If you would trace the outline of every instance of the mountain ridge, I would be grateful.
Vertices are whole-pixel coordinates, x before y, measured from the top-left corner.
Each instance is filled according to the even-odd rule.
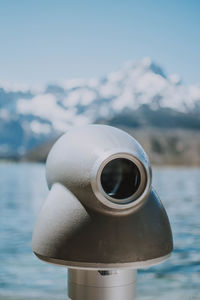
[[[200,84],[190,85],[184,85],[181,81],[178,75],[167,76],[161,67],[153,62],[150,58],[143,58],[143,60],[125,63],[118,71],[110,73],[103,78],[75,79],[49,84],[42,89],[38,90],[31,89],[27,90],[23,89],[16,89],[0,86],[0,128],[1,132],[0,141],[0,157],[6,158],[13,157],[21,157],[25,155],[33,149],[54,139],[67,130],[72,126],[80,126],[90,123],[104,123],[121,127],[125,126],[128,128],[144,128],[148,127],[163,128],[182,128],[200,130]]]

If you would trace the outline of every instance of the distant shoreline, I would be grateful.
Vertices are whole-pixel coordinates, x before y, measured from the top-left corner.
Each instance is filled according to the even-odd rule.
[[[38,164],[46,166],[45,165],[45,161],[29,160],[21,159],[23,160],[18,160],[10,158],[11,159],[4,159],[0,158],[0,164]],[[160,164],[152,163],[151,161],[151,166],[157,168],[189,168],[193,169],[195,168],[199,169],[200,168],[200,164],[193,165],[191,164]]]
[[[186,167],[200,167],[200,131],[181,129],[140,128],[139,128],[121,127],[124,130],[137,139],[143,147],[148,155],[153,166]],[[48,154],[53,144],[54,144],[56,140],[55,138],[37,147],[32,149],[27,153],[23,156],[19,157],[0,158],[0,162],[32,162],[45,163]]]

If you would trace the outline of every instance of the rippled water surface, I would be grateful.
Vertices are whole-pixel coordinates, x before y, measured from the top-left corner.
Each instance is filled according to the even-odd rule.
[[[45,180],[44,165],[38,164],[0,164],[0,299],[67,299],[67,270],[63,267],[53,266],[38,260],[32,253],[31,246],[31,237],[34,221],[43,201],[48,193]],[[172,227],[174,238],[175,249],[172,255],[168,261],[158,266],[145,270],[139,271],[137,290],[137,300],[153,300],[157,299],[168,300],[187,300],[200,299],[200,169],[184,168],[153,168],[153,183],[163,202],[167,210]]]

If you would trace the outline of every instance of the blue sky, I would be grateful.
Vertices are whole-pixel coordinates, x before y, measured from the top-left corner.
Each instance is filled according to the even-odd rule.
[[[103,0],[99,1],[85,0],[74,1],[62,0],[0,0],[0,81],[7,81],[11,83],[43,84],[50,81],[75,77],[100,77],[107,73],[118,69],[125,61],[139,59],[145,56],[149,56],[163,67],[167,74],[176,73],[180,74],[186,84],[200,82],[200,1],[190,0],[145,0],[136,1],[124,0]]]

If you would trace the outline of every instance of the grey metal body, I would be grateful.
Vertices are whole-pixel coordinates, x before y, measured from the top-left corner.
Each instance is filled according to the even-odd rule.
[[[39,258],[48,262],[79,268],[93,269],[135,268],[146,267],[153,265],[166,259],[172,248],[172,242],[168,219],[162,204],[153,190],[152,191],[147,201],[142,208],[134,213],[115,217],[115,216],[102,215],[85,209],[82,205],[66,188],[59,184],[55,184],[43,206],[38,220],[35,229],[33,250]]]
[[[118,276],[110,275],[110,282],[118,284],[118,279],[123,282],[122,277],[131,279],[130,274],[135,274],[134,269],[146,267],[157,264],[167,259],[171,252],[173,247],[172,235],[168,217],[162,204],[151,185],[151,168],[147,155],[137,141],[126,133],[113,127],[100,125],[90,125],[80,128],[74,128],[60,138],[53,147],[48,156],[46,168],[48,185],[50,192],[42,208],[35,226],[32,243],[34,252],[40,259],[52,263],[66,266],[70,268],[70,294],[73,300],[91,299],[86,297],[79,298],[80,293],[87,295],[95,291],[97,299],[111,300],[112,294],[104,294],[104,298],[97,298],[98,285],[109,280],[109,276],[104,279],[99,276],[98,270],[121,270]],[[127,168],[131,169],[135,175],[135,191],[131,194],[126,191],[126,182],[122,181],[124,175],[129,183],[129,178],[123,172],[127,172]],[[119,179],[119,184],[123,183],[121,193],[116,193],[117,188],[111,193],[107,192],[107,187],[103,184],[115,180],[115,177]],[[111,170],[111,174],[109,165],[115,165],[116,159],[123,171],[122,174],[115,175],[115,168]],[[89,290],[73,278],[80,278],[81,273],[87,280]],[[130,286],[126,283],[127,293],[121,287],[121,293],[125,293],[123,299],[129,300],[128,295],[135,285]],[[96,275],[94,287],[92,283],[90,274]],[[108,287],[102,287],[106,292]],[[101,177],[105,172],[105,178]],[[110,179],[109,174],[114,177]]]

